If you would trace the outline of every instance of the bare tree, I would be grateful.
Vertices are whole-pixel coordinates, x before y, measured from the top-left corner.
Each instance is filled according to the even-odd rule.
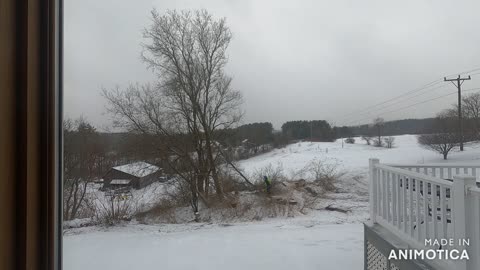
[[[464,120],[464,124],[465,130],[467,134],[465,139],[468,141],[479,140],[480,124],[480,93],[472,93],[474,94],[467,95],[462,98],[462,113]]]
[[[474,119],[477,124],[480,120],[480,93],[474,93],[463,97],[462,99],[463,105],[462,103],[462,108],[464,111],[464,116],[469,119]]]
[[[384,141],[387,148],[392,148],[394,146],[395,138],[395,137],[390,136],[385,138],[384,137]]]
[[[371,145],[372,136],[368,135],[364,135],[361,137],[363,138],[361,139],[365,141],[367,145]]]
[[[70,220],[76,218],[84,203],[88,184],[98,173],[98,166],[100,159],[103,155],[98,140],[98,135],[94,127],[89,124],[85,119],[80,118],[75,121],[69,120],[65,120],[63,124],[64,138],[64,165],[63,214],[65,220]]]
[[[462,97],[462,111],[464,131],[465,133],[463,138],[467,141],[479,140],[480,124],[480,93],[474,93],[469,95]],[[451,108],[441,113],[451,118],[458,118],[458,104],[453,104]]]
[[[224,18],[216,20],[205,10],[192,12],[186,11],[179,12],[171,11],[164,15],[160,15],[153,9],[152,14],[153,24],[143,32],[147,42],[143,44],[144,50],[142,55],[145,62],[159,74],[160,84],[166,86],[167,95],[171,96],[177,105],[183,105],[184,101],[188,100],[188,109],[194,111],[194,121],[198,121],[201,136],[204,141],[205,160],[208,164],[209,170],[213,179],[217,195],[222,196],[223,192],[215,164],[214,145],[214,131],[220,128],[227,128],[239,121],[241,114],[239,107],[242,101],[240,93],[231,89],[231,79],[223,71],[227,61],[226,51],[231,39],[231,33]]]
[[[162,16],[156,10],[152,10],[152,23],[144,32],[145,43],[143,45],[142,59],[158,74],[156,85],[131,85],[126,90],[115,89],[102,91],[108,102],[108,110],[115,118],[117,125],[125,128],[131,131],[155,135],[159,138],[157,147],[159,154],[177,175],[190,186],[193,210],[198,211],[198,197],[208,197],[211,178],[216,194],[221,198],[223,194],[221,179],[218,175],[218,146],[216,130],[229,128],[238,123],[242,115],[240,108],[242,101],[241,93],[231,88],[231,78],[224,73],[224,68],[227,62],[226,50],[232,37],[224,19],[215,20],[205,11],[169,11]]]
[[[451,117],[447,112],[443,112],[436,117],[433,129],[437,132],[436,133],[419,135],[417,138],[419,144],[425,148],[442,154],[444,159],[446,160],[449,153],[453,150],[459,146],[459,136],[455,129],[456,125],[456,119]]]
[[[376,137],[374,140],[374,145],[378,147],[382,147],[383,145],[382,137],[383,133],[384,123],[384,119],[379,117],[373,120],[373,126],[375,129],[376,133]]]
[[[446,161],[449,152],[459,146],[458,140],[458,136],[453,133],[439,133],[435,134],[424,134],[418,136],[418,140],[419,144],[426,148],[430,150],[435,151],[443,155],[443,157]]]

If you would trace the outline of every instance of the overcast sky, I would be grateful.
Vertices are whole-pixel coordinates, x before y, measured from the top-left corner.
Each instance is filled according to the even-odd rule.
[[[417,88],[449,74],[480,68],[480,15],[480,1],[381,1],[343,1],[339,0],[321,1],[292,0],[288,1],[270,0],[191,0],[137,1],[115,0],[65,0],[64,80],[65,112],[67,117],[84,116],[102,130],[112,124],[104,108],[105,101],[100,94],[101,87],[125,86],[132,82],[148,82],[156,79],[140,59],[142,31],[150,22],[150,10],[155,7],[161,14],[168,9],[206,9],[216,17],[225,17],[234,35],[228,51],[229,61],[226,72],[234,78],[232,85],[243,93],[245,116],[243,122],[272,122],[277,129],[287,120],[325,119],[335,124],[356,124],[368,122],[374,117],[383,116],[386,120],[429,117],[456,101],[456,96],[452,95],[391,113],[385,113],[455,91],[453,85],[439,83],[421,95],[396,104],[377,106],[378,110],[367,110],[373,105]],[[463,85],[464,89],[480,87],[480,73]]]

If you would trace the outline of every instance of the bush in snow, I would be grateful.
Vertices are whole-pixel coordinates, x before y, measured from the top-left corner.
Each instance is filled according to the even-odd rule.
[[[362,140],[363,140],[365,141],[367,145],[371,145],[371,143],[372,137],[368,135],[364,135],[363,137],[362,135]]]
[[[318,184],[326,191],[336,191],[336,187],[335,185],[339,180],[344,173],[340,171],[338,162],[334,162],[325,160],[317,160],[315,159],[308,164],[305,169],[314,178],[314,182]]]
[[[271,164],[264,167],[258,169],[254,171],[251,177],[252,180],[255,185],[257,190],[261,190],[265,189],[265,184],[263,178],[266,175],[272,182],[272,193],[276,193],[278,190],[278,184],[282,182],[288,180],[284,173],[283,166],[280,162],[275,167]]]
[[[94,224],[94,221],[90,218],[84,218],[82,219],[75,219],[71,220],[63,221],[63,229],[67,229],[85,227],[90,226]]]
[[[354,144],[355,143],[355,139],[351,137],[347,138],[346,137],[345,142],[349,144]]]
[[[234,175],[224,171],[220,171],[219,173],[220,177],[219,177],[222,181],[223,188],[225,193],[233,192],[243,190],[247,190],[248,186],[237,179],[238,178]]]
[[[176,219],[175,209],[179,206],[174,203],[171,199],[167,199],[163,198],[158,202],[150,209],[146,211],[136,214],[136,220],[142,223],[147,223],[147,219],[152,218],[158,221],[169,223],[177,223],[177,217]]]
[[[376,137],[373,142],[374,142],[374,146],[378,147],[382,147],[383,146],[383,142],[382,138],[383,134],[383,130],[385,123],[383,118],[378,117],[373,120],[373,126],[376,132]]]
[[[381,139],[377,138],[375,138],[371,141],[373,141],[373,145],[376,147],[383,147],[384,144],[382,139],[380,138]]]
[[[96,208],[95,211],[95,218],[99,224],[103,224],[109,226],[115,225],[123,221],[129,221],[136,212],[136,205],[134,200],[131,195],[128,191],[120,193],[112,190],[113,191],[108,191],[101,194],[95,194],[95,199],[94,204]]]
[[[388,137],[384,138],[385,146],[388,148],[392,148],[394,145],[395,138],[390,136],[391,137]]]

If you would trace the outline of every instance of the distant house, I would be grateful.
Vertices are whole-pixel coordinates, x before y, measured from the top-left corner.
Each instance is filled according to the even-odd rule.
[[[138,189],[142,188],[156,181],[162,181],[166,178],[163,177],[163,170],[157,166],[144,162],[137,162],[129,164],[123,165],[111,168],[103,177],[103,189],[114,189],[119,188],[132,187]]]

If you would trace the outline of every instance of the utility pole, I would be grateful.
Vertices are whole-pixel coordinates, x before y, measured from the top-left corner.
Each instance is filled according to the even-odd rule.
[[[460,138],[460,151],[464,151],[463,143],[464,145],[463,125],[462,113],[461,104],[461,86],[465,80],[471,80],[470,74],[467,78],[461,78],[460,74],[458,77],[454,79],[448,79],[444,76],[444,81],[450,81],[458,90],[458,118],[459,122]]]

